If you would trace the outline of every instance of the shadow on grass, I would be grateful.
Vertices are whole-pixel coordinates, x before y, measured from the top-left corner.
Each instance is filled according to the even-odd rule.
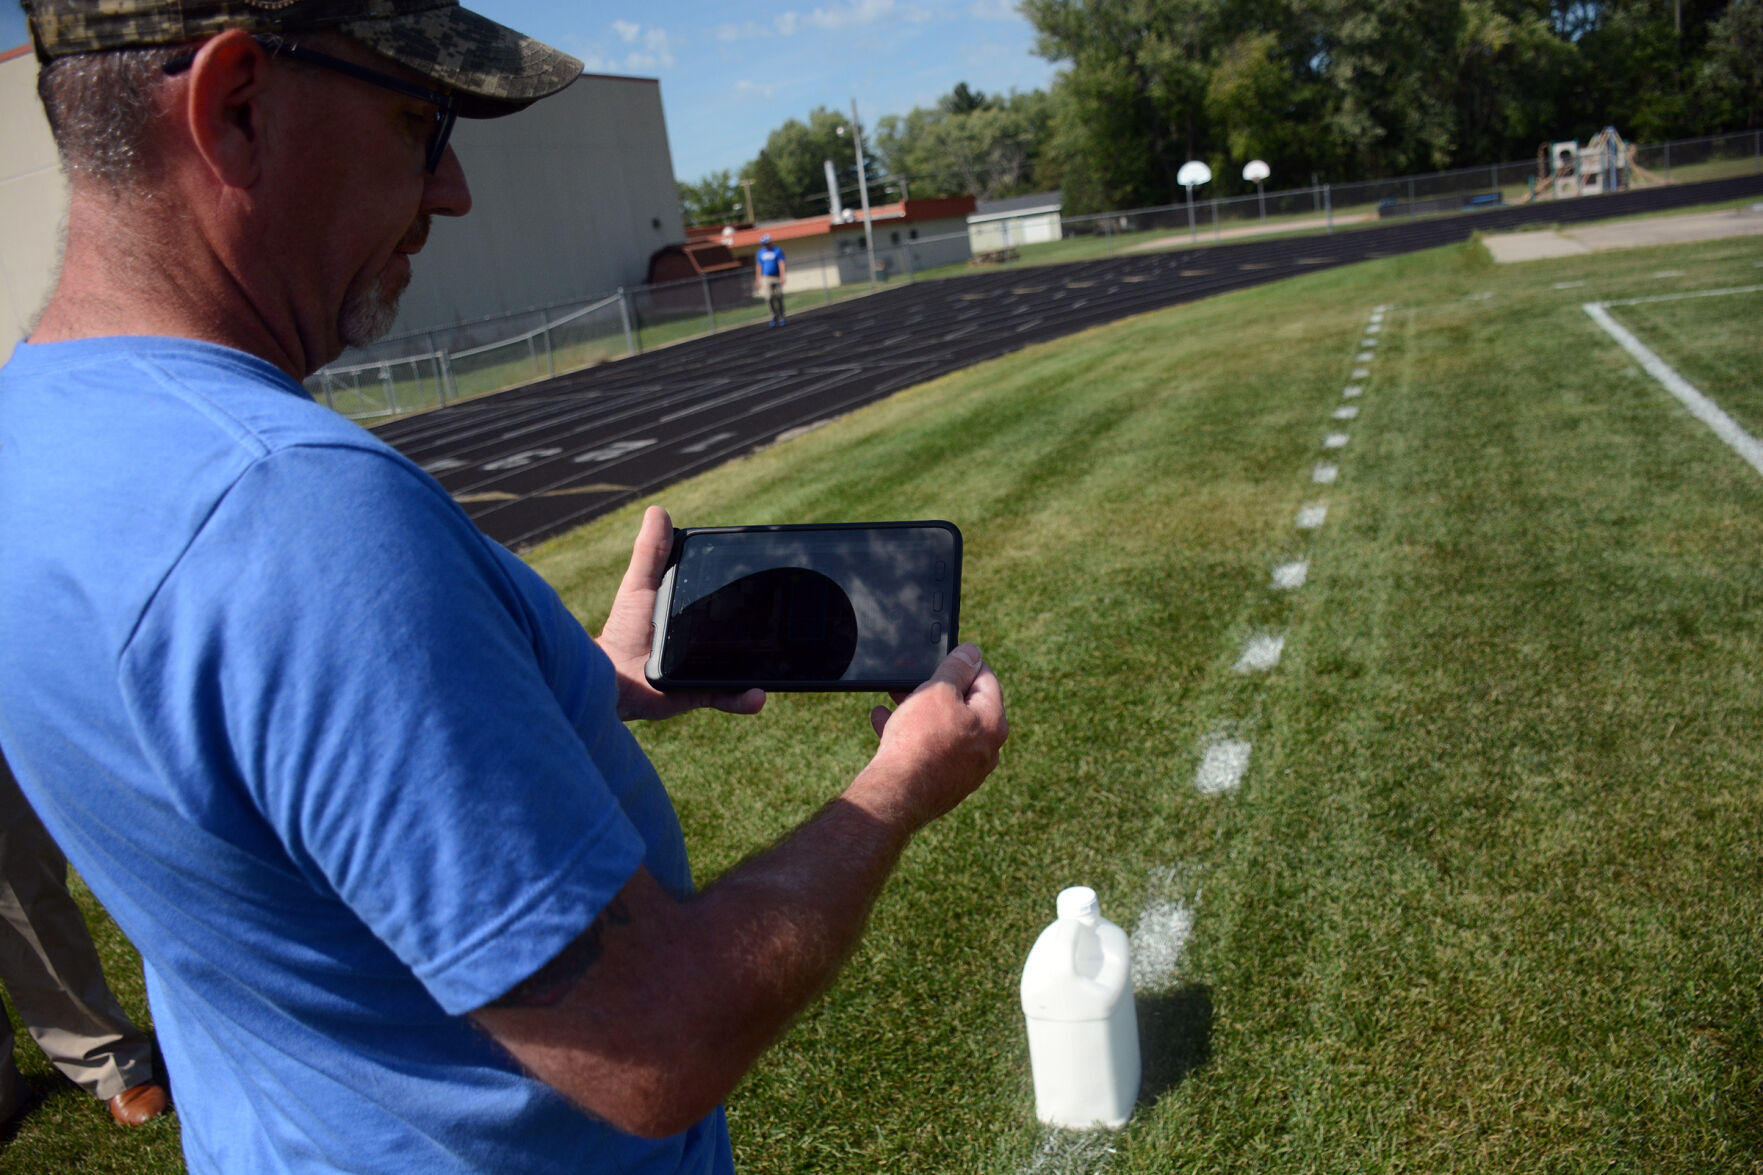
[[[1209,1060],[1214,1008],[1208,987],[1200,984],[1186,984],[1167,991],[1136,995],[1135,1002],[1141,1057],[1140,1106],[1150,1106]]]

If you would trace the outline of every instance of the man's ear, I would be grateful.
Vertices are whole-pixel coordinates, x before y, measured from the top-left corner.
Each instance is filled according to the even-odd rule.
[[[187,128],[195,147],[215,177],[228,187],[250,187],[262,173],[266,126],[263,98],[272,77],[268,53],[244,30],[231,29],[212,38],[199,49],[190,70],[185,111]]]

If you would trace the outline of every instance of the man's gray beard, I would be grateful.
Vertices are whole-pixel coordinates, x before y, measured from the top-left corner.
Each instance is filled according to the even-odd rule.
[[[390,273],[382,273],[371,287],[349,298],[341,309],[338,322],[339,336],[345,346],[363,347],[386,335],[395,321],[403,287],[400,283],[393,288],[395,280]]]

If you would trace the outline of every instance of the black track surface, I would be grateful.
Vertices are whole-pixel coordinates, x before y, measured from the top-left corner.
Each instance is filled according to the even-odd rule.
[[[1578,222],[1763,195],[1763,175],[1524,206],[1339,232],[1025,268],[912,284],[811,312],[778,329],[755,324],[382,425],[375,432],[435,475],[489,536],[516,548],[556,535],[641,495],[759,447],[782,435],[976,362],[1124,317],[1305,272],[1459,242],[1480,231],[1503,231],[1531,223]]]

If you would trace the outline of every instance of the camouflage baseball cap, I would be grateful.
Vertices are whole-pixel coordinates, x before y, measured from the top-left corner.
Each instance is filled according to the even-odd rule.
[[[460,115],[481,118],[510,113],[565,87],[583,71],[581,61],[459,6],[456,0],[23,0],[39,58],[45,62],[61,56],[112,49],[181,44],[233,28],[286,35],[322,29],[343,34],[461,94]]]

